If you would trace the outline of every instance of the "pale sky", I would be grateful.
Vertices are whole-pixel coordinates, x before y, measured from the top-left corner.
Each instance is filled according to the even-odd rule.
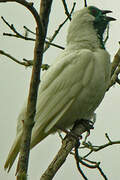
[[[14,165],[8,175],[3,168],[5,160],[7,156],[14,139],[16,131],[16,123],[17,117],[20,111],[28,92],[31,73],[31,68],[26,68],[13,62],[9,59],[3,56],[0,56],[0,116],[1,123],[0,126],[0,180],[11,180],[15,179],[15,172],[17,161],[15,161]],[[119,119],[120,96],[120,88],[117,84],[115,87],[111,88],[105,97],[101,104],[97,110],[97,121],[95,125],[95,129],[91,133],[89,139],[92,143],[96,145],[100,145],[106,143],[107,141],[104,134],[108,133],[112,140],[120,140],[120,123]],[[55,135],[51,135],[38,145],[31,151],[30,156],[28,175],[28,180],[39,180],[40,176],[46,169],[49,164],[61,146],[61,142],[57,134]],[[118,41],[120,41],[120,1],[118,0],[115,1],[111,0],[89,0],[87,5],[94,5],[98,7],[98,8],[111,10],[113,11],[112,16],[118,20],[116,22],[112,22],[110,26],[110,33],[108,42],[106,47],[111,55],[111,61],[116,51],[119,47]],[[22,58],[31,59],[33,58],[33,53],[34,43],[29,41],[19,40],[14,38],[2,36],[3,32],[11,32],[6,26],[0,18],[0,50],[3,50],[9,53],[18,59],[22,61]],[[20,5],[15,3],[0,3],[0,16],[3,16],[9,23],[14,24],[18,31],[24,34],[23,26],[25,25],[34,31],[35,29],[35,25],[34,20],[30,13],[26,9]],[[120,145],[114,145],[103,150],[95,153],[91,156],[89,158],[94,161],[100,161],[104,172],[107,176],[109,180],[119,180],[120,178],[119,172],[120,166]],[[75,160],[70,154],[66,161],[62,167],[58,172],[54,178],[56,180],[67,179],[71,180],[76,179],[74,180],[82,179],[76,167]],[[52,36],[53,33],[57,28],[64,20],[66,16],[65,16],[61,0],[54,1],[50,18],[50,21],[48,33],[48,37]],[[44,54],[44,62],[50,64],[62,50],[52,47]],[[65,46],[66,35],[69,21],[63,28],[60,32],[58,37],[53,41],[60,45]],[[83,168],[85,173],[89,180],[101,180],[103,179],[100,175],[97,170]],[[76,0],[76,11],[84,6],[82,1]],[[35,0],[35,7],[39,10],[39,0]],[[74,1],[68,0],[69,7],[71,7]]]

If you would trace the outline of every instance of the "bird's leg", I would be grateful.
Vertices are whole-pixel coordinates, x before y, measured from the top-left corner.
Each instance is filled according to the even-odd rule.
[[[94,122],[90,120],[84,119],[79,119],[81,120],[76,120],[76,121],[73,127],[74,128],[80,124],[81,124],[85,127],[87,131],[87,134],[85,138],[86,140],[87,138],[90,134],[90,130],[95,128],[93,127],[94,123]]]
[[[73,137],[77,140],[78,144],[77,142],[78,146],[80,145],[79,140],[82,139],[82,135],[75,133],[74,134],[74,129],[78,126],[80,125],[78,124],[82,124],[85,128],[87,132],[86,138],[84,139],[88,139],[87,138],[90,134],[90,129],[94,129],[93,124],[94,126],[94,122],[90,121],[92,120],[83,119],[79,119],[81,120],[76,120],[74,124],[74,125],[70,131],[66,129],[60,127],[58,128],[57,129],[65,133],[67,136],[64,137],[66,138],[68,136],[72,136]]]
[[[78,123],[82,123],[85,128],[86,128],[87,132],[87,133],[85,137],[84,141],[85,143],[87,139],[90,134],[90,130],[95,128],[93,127],[94,123],[94,119],[93,121],[85,119],[80,119],[82,120],[78,120]],[[94,118],[95,118],[95,117],[94,116]]]
[[[79,119],[81,120],[77,120],[74,125],[75,128],[78,124],[83,124],[88,132],[90,133],[90,130],[95,128],[93,127],[94,123],[94,122],[90,120],[84,119]]]

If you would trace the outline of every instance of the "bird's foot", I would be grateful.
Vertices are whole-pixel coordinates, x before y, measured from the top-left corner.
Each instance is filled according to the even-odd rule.
[[[68,136],[65,136],[65,138],[69,136],[70,136],[76,139],[77,141],[78,142],[81,138],[82,140],[82,135],[75,134],[75,133],[66,129],[60,128],[58,129],[63,132]],[[63,140],[63,139],[62,138],[62,140]]]
[[[83,123],[82,124],[86,129],[87,132],[85,137],[84,141],[85,143],[87,139],[90,134],[90,130],[95,128],[92,126],[94,125],[94,121],[89,120],[85,119],[81,119],[80,121],[79,119],[79,123]]]

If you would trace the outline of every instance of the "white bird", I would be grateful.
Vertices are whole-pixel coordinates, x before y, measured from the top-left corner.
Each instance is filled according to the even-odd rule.
[[[105,15],[112,11],[104,11],[92,6],[89,6],[77,11],[73,15],[72,20],[69,27],[67,37],[67,44],[65,49],[60,56],[58,56],[53,64],[46,72],[42,78],[41,83],[39,89],[36,109],[35,122],[32,132],[31,145],[31,149],[36,145],[48,135],[55,132],[59,129],[66,129],[73,125],[76,120],[81,119],[90,119],[96,109],[102,100],[104,96],[110,80],[110,55],[106,50],[104,46],[103,35],[106,29],[109,22],[116,19]],[[17,128],[17,132],[15,140],[10,151],[4,167],[9,171],[17,156],[19,152],[21,140],[23,126],[22,122],[25,118],[26,106],[27,102],[23,108],[18,118]]]

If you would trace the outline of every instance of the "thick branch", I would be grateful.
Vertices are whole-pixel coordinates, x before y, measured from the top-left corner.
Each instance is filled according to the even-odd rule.
[[[120,61],[120,47],[114,57],[113,61],[111,65],[111,80],[109,85],[107,91],[117,82],[119,84],[120,84],[120,80],[119,80],[118,76],[120,72],[120,65],[119,67]]]
[[[40,7],[40,15],[41,21],[43,25],[45,35],[46,37],[48,23],[49,19],[49,16],[51,8],[52,0],[41,0]]]
[[[40,68],[42,64],[42,59],[44,46],[45,36],[46,36],[48,22],[50,10],[52,2],[52,0],[50,0],[48,4],[47,9],[44,7],[43,6],[42,11],[47,13],[46,17],[45,18],[47,19],[47,23],[45,24],[44,25],[44,32],[43,34],[42,28],[39,27],[39,23],[37,22],[36,35],[36,39],[34,51],[34,60],[32,74],[31,80],[29,93],[28,100],[27,108],[26,117],[24,124],[23,132],[23,136],[21,144],[21,149],[18,163],[18,179],[20,179],[19,177],[20,177],[22,173],[27,175],[28,162],[30,145],[31,136],[32,128],[34,124],[34,120],[36,109],[37,93],[40,80]],[[41,16],[42,21],[42,25],[43,23],[44,17]],[[41,3],[44,1],[45,0],[42,0]],[[39,18],[39,22],[40,22],[40,16]]]
[[[51,163],[40,179],[41,180],[51,180],[59,169],[63,164],[65,161],[68,155],[75,146],[77,142],[77,138],[74,138],[76,137],[70,135],[66,135],[66,136],[62,142],[62,145],[59,151],[52,162]],[[71,132],[75,134],[79,134],[79,136],[86,131],[86,127],[82,124],[80,124],[74,128],[73,129]]]
[[[112,69],[111,72],[111,77],[113,75],[120,62],[120,47],[119,49],[115,55],[112,63],[111,68]]]

